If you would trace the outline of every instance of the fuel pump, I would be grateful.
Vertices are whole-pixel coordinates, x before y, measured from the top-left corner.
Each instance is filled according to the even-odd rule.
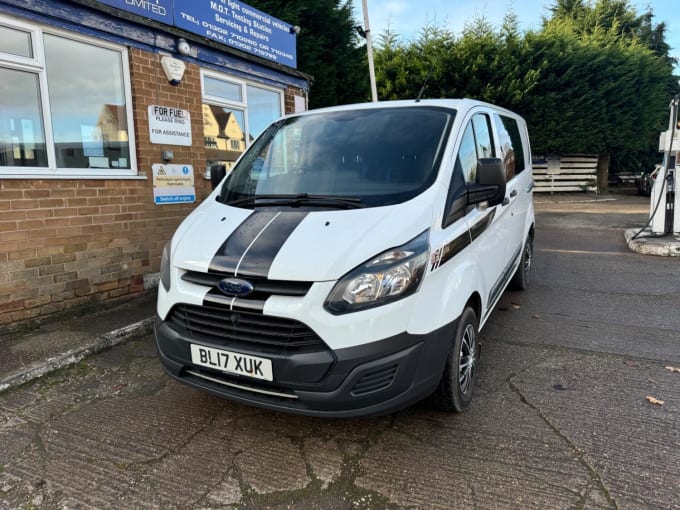
[[[659,150],[664,152],[662,168],[657,174],[652,187],[650,209],[650,223],[652,234],[656,236],[661,236],[680,233],[680,163],[677,159],[677,154],[680,149],[680,128],[678,124],[678,110],[680,99],[677,95],[670,103],[669,129],[660,135]]]

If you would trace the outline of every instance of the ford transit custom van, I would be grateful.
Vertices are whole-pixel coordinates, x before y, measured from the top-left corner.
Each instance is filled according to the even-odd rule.
[[[285,117],[271,124],[252,144],[204,202],[185,219],[163,250],[155,329],[158,352],[165,370],[178,381],[233,400],[270,409],[316,416],[341,417],[389,413],[428,397],[434,406],[445,411],[464,411],[471,403],[480,351],[479,334],[506,287],[528,287],[533,253],[534,220],[530,147],[525,120],[508,110],[477,101],[463,99],[384,102],[321,109]]]

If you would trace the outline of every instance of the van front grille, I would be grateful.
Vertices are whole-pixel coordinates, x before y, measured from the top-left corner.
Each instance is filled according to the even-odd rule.
[[[301,297],[306,295],[312,284],[312,282],[273,280],[265,278],[251,277],[243,277],[253,285],[253,293],[247,298],[264,300],[273,295],[294,296]],[[233,274],[217,273],[206,273],[195,271],[187,271],[181,276],[182,280],[195,284],[205,286],[217,290],[219,282],[225,278],[233,277]]]
[[[303,323],[292,319],[269,316],[254,312],[230,310],[219,306],[178,304],[173,307],[167,320],[176,330],[180,329],[194,337],[206,337],[219,344],[232,347],[245,346],[266,348],[286,352],[320,348],[327,349],[326,345],[316,333]]]

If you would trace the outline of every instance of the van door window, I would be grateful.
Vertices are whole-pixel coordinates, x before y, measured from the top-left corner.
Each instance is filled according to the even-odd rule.
[[[516,157],[511,138],[504,124],[499,115],[495,114],[493,116],[494,122],[498,137],[500,157],[503,161],[506,177],[506,181],[510,181],[516,174]]]
[[[476,114],[466,126],[456,158],[455,165],[447,197],[446,209],[444,216],[443,227],[446,227],[465,214],[460,206],[461,197],[464,193],[466,183],[474,183],[476,179],[477,164],[478,159],[494,157],[496,152],[491,136],[490,121],[486,114]],[[453,212],[454,208],[457,212]]]
[[[490,158],[495,157],[495,151],[491,136],[491,131],[489,117],[484,114],[476,114],[472,119],[472,125],[473,123],[478,158]]]
[[[462,172],[465,182],[474,182],[476,178],[477,156],[475,139],[472,125],[470,122],[465,130],[461,144],[456,161],[456,165]],[[454,181],[455,179],[455,172],[454,170]]]
[[[524,170],[526,160],[519,127],[516,120],[510,117],[494,114],[494,121],[499,138],[501,156],[505,164],[507,181],[509,181]]]
[[[495,148],[491,136],[491,132],[489,118],[486,114],[475,114],[470,122],[466,127],[458,154],[456,164],[460,166],[466,183],[470,183],[475,182],[476,178],[477,160],[481,158],[490,158],[495,157]]]

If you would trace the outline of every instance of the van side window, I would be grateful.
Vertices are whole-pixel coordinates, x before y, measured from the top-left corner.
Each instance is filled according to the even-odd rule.
[[[506,176],[508,181],[523,171],[526,168],[524,151],[519,126],[516,120],[506,116],[494,114],[494,120],[498,133],[501,146],[501,156],[504,162],[506,170]]]

